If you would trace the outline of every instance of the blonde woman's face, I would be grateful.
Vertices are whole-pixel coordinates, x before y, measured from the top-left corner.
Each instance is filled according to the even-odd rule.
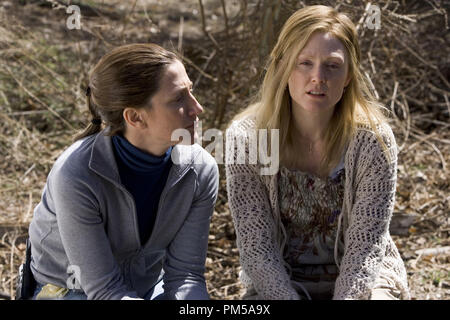
[[[342,42],[329,33],[314,33],[298,56],[293,70],[288,81],[288,87],[290,95],[292,99],[293,108],[297,109],[300,108],[308,113],[314,113],[327,111],[331,111],[341,98],[343,93],[344,88],[351,81],[348,71],[349,62],[345,47]]]

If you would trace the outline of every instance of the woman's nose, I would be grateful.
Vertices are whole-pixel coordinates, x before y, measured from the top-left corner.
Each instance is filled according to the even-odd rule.
[[[203,112],[203,107],[201,106],[193,95],[194,94],[190,93],[190,98],[189,109],[189,113],[188,111],[189,116],[196,116],[201,113]]]
[[[312,82],[315,83],[322,83],[326,81],[326,79],[325,68],[321,66],[318,66],[313,69],[312,78]]]

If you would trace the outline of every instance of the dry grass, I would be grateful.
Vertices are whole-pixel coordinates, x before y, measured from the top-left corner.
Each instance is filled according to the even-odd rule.
[[[24,239],[36,205],[39,201],[47,175],[57,157],[70,143],[72,135],[84,125],[85,108],[83,92],[89,70],[102,54],[114,46],[125,43],[153,41],[183,53],[188,72],[194,82],[197,96],[206,109],[204,130],[208,127],[224,128],[230,117],[247,104],[259,84],[264,58],[276,36],[266,30],[277,30],[292,10],[315,1],[280,1],[280,6],[265,6],[266,1],[237,0],[233,1],[208,0],[196,1],[155,1],[82,1],[82,23],[82,30],[68,30],[65,23],[67,16],[64,9],[50,4],[64,1],[30,1],[0,1],[0,297],[6,298],[14,292],[18,267],[24,257]],[[381,100],[392,112],[392,125],[400,147],[397,195],[394,218],[404,225],[403,234],[393,236],[406,263],[413,299],[450,299],[449,252],[420,253],[419,249],[449,247],[449,168],[450,164],[449,97],[449,36],[447,11],[432,1],[377,1],[382,13],[382,29],[378,32],[359,26],[364,68]],[[206,272],[208,290],[214,299],[238,299],[243,292],[237,277],[240,269],[234,231],[227,203],[224,175],[221,167],[222,178],[219,197],[212,220]],[[350,13],[355,22],[365,15],[366,1],[327,1],[332,5]]]

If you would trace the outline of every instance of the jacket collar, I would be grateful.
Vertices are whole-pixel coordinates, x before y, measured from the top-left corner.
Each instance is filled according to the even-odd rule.
[[[109,129],[105,128],[95,136],[89,162],[89,168],[98,174],[116,183],[120,183],[120,178],[118,168],[114,154],[112,139],[108,134]],[[173,178],[179,178],[194,162],[195,154],[193,146],[184,146],[176,145],[172,151],[172,160],[173,162],[171,172],[173,169]]]

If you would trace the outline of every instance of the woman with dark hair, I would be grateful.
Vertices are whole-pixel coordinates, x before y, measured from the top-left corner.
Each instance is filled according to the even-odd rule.
[[[213,158],[192,140],[182,144],[172,139],[175,130],[183,130],[193,137],[198,115],[204,110],[192,94],[192,85],[183,65],[176,55],[154,44],[132,44],[116,48],[102,57],[91,73],[86,93],[88,106],[92,116],[91,123],[69,148],[58,158],[48,176],[41,201],[35,209],[29,231],[31,246],[31,269],[37,285],[33,299],[208,299],[204,273],[210,220],[218,191],[218,168]]]
[[[237,116],[227,132],[227,159],[226,172],[229,203],[235,226],[242,269],[241,279],[247,288],[246,297],[265,299],[409,299],[409,293],[404,263],[389,233],[389,225],[395,201],[397,150],[394,136],[382,112],[382,107],[371,94],[367,81],[360,68],[361,55],[355,26],[347,16],[330,7],[317,5],[303,8],[295,12],[285,23],[270,57],[264,80],[257,101]],[[256,130],[267,130],[279,133],[278,147],[271,145],[271,150],[280,150],[280,168],[272,174],[262,175],[262,164],[238,163],[238,145],[247,145],[246,154],[251,157],[250,136]]]

